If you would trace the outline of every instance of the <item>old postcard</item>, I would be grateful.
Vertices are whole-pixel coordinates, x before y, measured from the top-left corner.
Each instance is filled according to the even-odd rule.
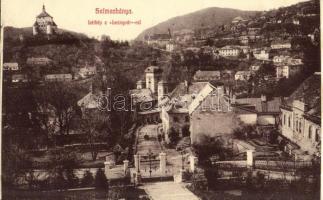
[[[321,184],[321,64],[320,0],[313,0],[129,0],[1,0],[1,107],[1,200],[57,200],[61,199],[104,200],[138,199],[145,200],[219,200],[223,199],[260,200],[266,199],[285,200],[319,200]]]

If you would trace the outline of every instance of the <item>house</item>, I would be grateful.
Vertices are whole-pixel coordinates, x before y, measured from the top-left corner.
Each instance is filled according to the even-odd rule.
[[[236,72],[235,76],[235,80],[246,81],[248,81],[251,77],[252,74],[251,71],[239,71],[237,72]]]
[[[190,132],[191,144],[199,144],[203,139],[203,137],[218,138],[232,138],[233,131],[240,126],[240,122],[238,118],[234,112],[231,108],[230,101],[230,97],[225,94],[224,87],[223,83],[212,81],[207,83],[194,99],[188,108],[189,112],[190,120]],[[230,140],[224,139],[225,142]]]
[[[30,57],[32,58],[28,58],[26,62],[27,65],[34,66],[32,65],[43,66],[48,65],[52,63],[52,60],[46,57]]]
[[[245,19],[240,16],[236,16],[238,17],[235,17],[232,21],[233,24],[240,23],[240,22],[244,22],[249,21]]]
[[[3,63],[3,70],[6,71],[15,71],[19,70],[19,66],[18,63],[13,62],[11,63]]]
[[[301,58],[295,58],[288,56],[280,55],[278,56],[274,56],[273,59],[274,64],[282,64],[297,65],[302,65],[303,63]]]
[[[293,24],[296,25],[300,25],[300,20],[297,18],[293,18]]]
[[[162,73],[163,71],[160,67],[156,66],[148,66],[150,67],[146,68],[145,72],[146,84],[146,88],[150,89],[153,94],[157,93],[158,82],[160,81],[162,77]]]
[[[280,79],[281,78],[289,78],[297,74],[301,73],[303,69],[303,65],[287,64],[288,65],[282,64],[278,65],[276,65],[276,78]]]
[[[28,82],[28,76],[25,74],[13,74],[12,77],[12,83],[24,83]]]
[[[253,51],[253,55],[256,59],[261,60],[269,60],[270,54],[268,49],[258,49]]]
[[[278,41],[273,41],[271,44],[271,48],[274,49],[291,49],[292,47],[291,41],[289,40],[276,40]]]
[[[161,109],[160,116],[162,122],[162,126],[164,137],[166,142],[170,142],[169,137],[170,133],[174,132],[178,133],[180,137],[189,136],[189,125],[188,127],[190,121],[189,116],[189,109],[188,111],[189,106],[194,99],[207,83],[208,82],[195,82],[189,83],[186,81],[178,84],[173,91],[169,93],[169,95],[158,105]]]
[[[104,85],[99,89],[93,88],[92,82],[89,89],[89,93],[87,94],[78,101],[77,104],[81,109],[83,114],[86,111],[97,109],[103,110],[107,110],[109,108],[108,100],[106,97],[110,95],[111,93],[110,87],[109,89],[108,86]]]
[[[147,40],[146,40],[148,45],[156,45],[162,48],[165,48],[167,44],[171,41],[171,37],[170,33],[166,34],[157,34],[149,35]]]
[[[227,57],[235,57],[239,56],[239,55],[242,51],[240,47],[238,46],[228,45],[226,46],[225,46],[221,48],[218,50],[220,55],[220,56]]]
[[[281,129],[282,141],[287,144],[285,146],[285,151],[290,154],[295,156],[295,158],[312,159],[307,156],[320,156],[320,152],[321,148],[320,146],[321,136],[321,73],[315,73],[310,77],[303,82],[286,100],[281,107]],[[297,144],[295,145],[287,145],[289,144]],[[301,150],[302,152],[298,151]]]
[[[175,50],[176,46],[177,45],[173,42],[170,42],[166,44],[166,51],[171,52],[173,52]]]
[[[197,70],[193,78],[195,82],[196,81],[204,81],[219,80],[221,77],[221,72],[219,71],[205,71]]]
[[[34,24],[33,25],[33,35],[44,34],[50,35],[51,34],[55,33],[56,29],[57,31],[57,26],[55,22],[53,21],[53,17],[51,16],[46,12],[45,5],[43,5],[42,11],[36,18],[36,20]]]
[[[44,76],[44,80],[47,82],[57,82],[72,81],[72,74],[48,74]]]
[[[83,78],[85,78],[89,76],[95,75],[97,72],[97,70],[95,66],[86,66],[79,69],[79,75]]]
[[[279,121],[280,112],[280,108],[282,101],[280,97],[274,97],[269,99],[266,95],[261,95],[261,97],[247,98],[241,98],[232,100],[232,105],[238,113],[240,113],[244,110],[244,115],[240,114],[238,116],[240,120],[246,124],[251,124],[259,126],[278,126],[280,119]]]

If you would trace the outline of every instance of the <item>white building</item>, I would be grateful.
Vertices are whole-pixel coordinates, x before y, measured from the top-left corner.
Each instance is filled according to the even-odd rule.
[[[236,72],[235,76],[235,80],[246,81],[248,81],[251,77],[252,74],[251,71],[239,71],[237,72]]]
[[[18,71],[19,70],[19,66],[18,63],[3,63],[3,70],[6,71]]]
[[[218,50],[220,55],[220,56],[227,57],[235,57],[239,56],[239,55],[242,51],[240,47],[238,46],[234,46],[229,45],[225,46],[221,48]]]
[[[291,46],[291,41],[289,40],[285,40],[287,41],[273,41],[271,44],[271,48],[274,49],[291,49],[292,45]]]
[[[281,119],[282,123],[281,128],[282,134],[284,138],[287,138],[288,142],[295,143],[303,152],[301,154],[295,146],[296,145],[286,145],[285,149],[289,154],[293,155],[297,158],[302,156],[311,155],[320,155],[321,127],[321,118],[320,105],[321,101],[320,96],[320,75],[314,74],[302,83],[298,88],[287,100],[281,108]]]

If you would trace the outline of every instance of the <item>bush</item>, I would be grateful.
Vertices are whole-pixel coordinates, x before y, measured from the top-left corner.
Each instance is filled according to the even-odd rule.
[[[102,169],[100,168],[99,168],[96,173],[94,183],[95,188],[99,189],[103,189],[107,190],[108,188],[108,181]]]
[[[84,187],[89,187],[93,186],[94,179],[92,173],[88,170],[86,171],[85,171],[84,175],[81,181],[81,185]]]
[[[74,173],[73,169],[67,169],[65,173],[66,175],[67,186],[70,188],[76,187],[78,185],[79,181],[78,177],[76,177],[76,175]]]
[[[176,130],[172,128],[170,131],[169,136],[170,142],[173,146],[174,145],[178,142],[179,138],[179,134]]]

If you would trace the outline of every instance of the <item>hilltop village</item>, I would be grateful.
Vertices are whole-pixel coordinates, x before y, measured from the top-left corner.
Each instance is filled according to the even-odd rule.
[[[42,10],[31,27],[24,29],[9,27],[4,31],[3,96],[3,107],[2,111],[4,150],[7,156],[3,160],[4,182],[13,188],[39,190],[94,187],[108,190],[111,199],[132,199],[127,192],[143,187],[146,194],[141,196],[135,192],[135,199],[152,199],[158,193],[166,199],[178,192],[189,199],[214,199],[220,195],[225,199],[234,196],[257,199],[257,194],[279,199],[292,199],[297,195],[302,199],[319,199],[321,144],[321,103],[320,18],[319,1],[313,0],[273,10],[255,13],[248,16],[235,16],[226,23],[209,26],[203,25],[189,29],[175,30],[168,26],[164,31],[147,32],[141,40],[129,41],[114,41],[105,35],[98,38],[89,38],[84,35],[60,29],[43,5]],[[158,192],[150,183],[170,181],[171,186],[161,185]],[[163,193],[162,188],[172,190],[176,192]],[[237,189],[242,192],[237,194],[231,191]],[[289,197],[280,196],[282,191]],[[110,190],[107,185],[113,185]]]

